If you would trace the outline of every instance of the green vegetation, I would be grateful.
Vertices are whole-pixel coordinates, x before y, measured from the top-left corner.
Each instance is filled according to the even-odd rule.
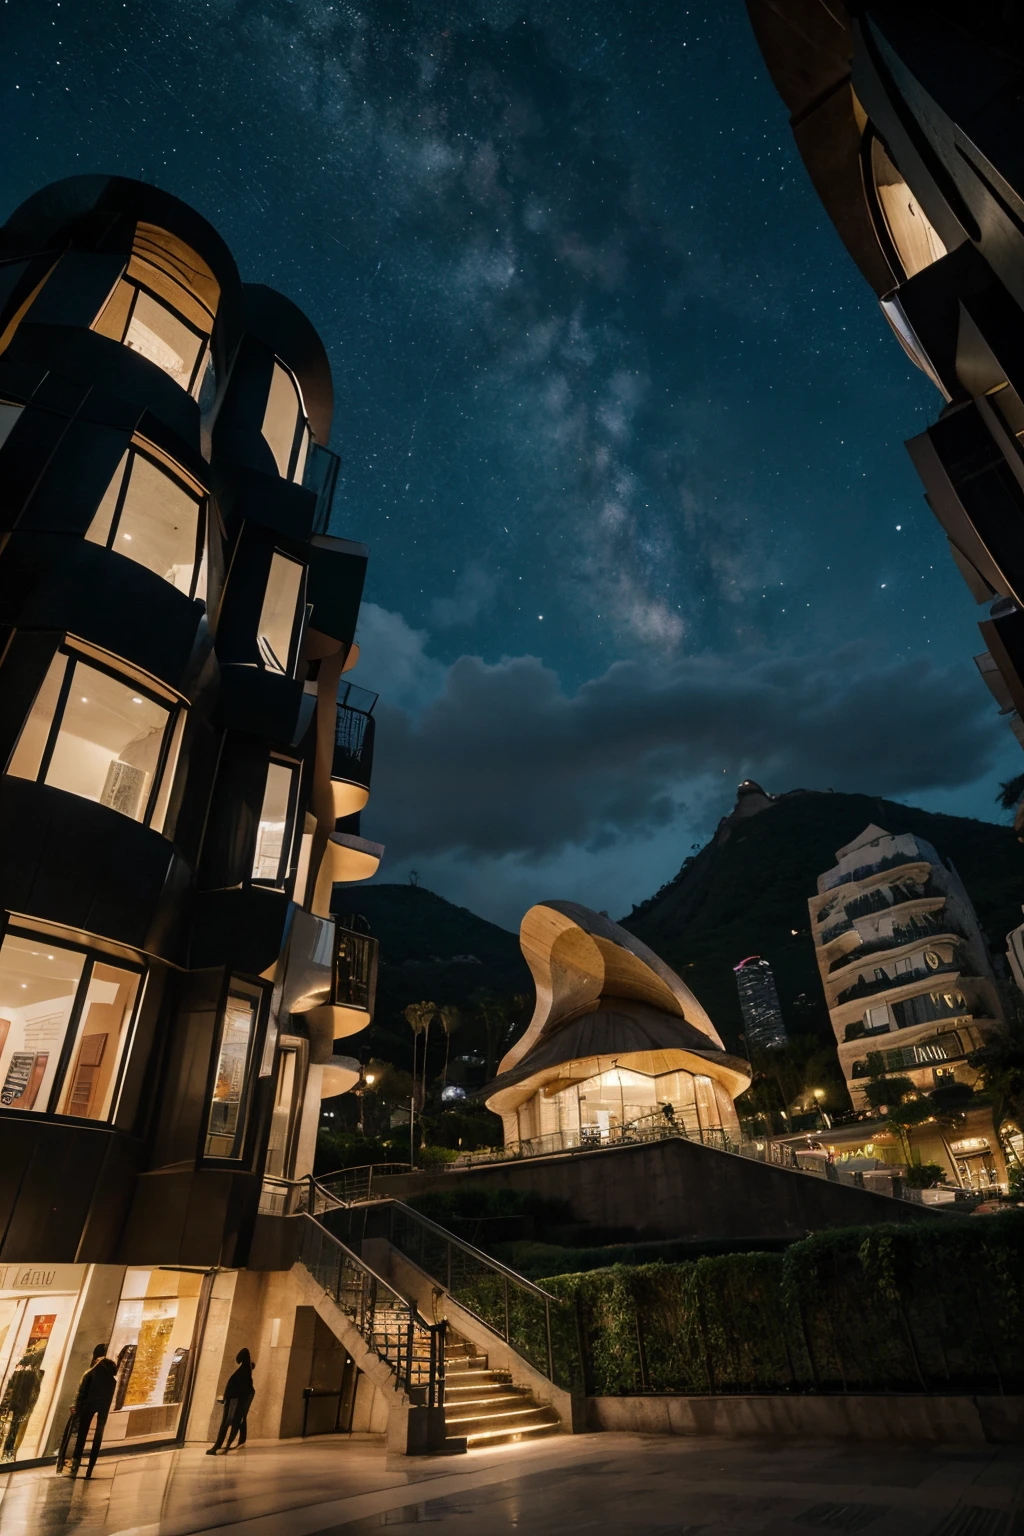
[[[1024,875],[1024,849],[1008,826],[938,814],[863,795],[795,791],[760,813],[721,828],[713,841],[686,863],[671,882],[622,921],[686,980],[732,1049],[738,1049],[743,1026],[732,967],[749,954],[761,954],[771,962],[786,1023],[791,1032],[833,1040],[810,934],[808,899],[816,893],[816,877],[835,863],[835,852],[873,822],[893,832],[919,834],[954,864],[971,897],[980,922],[997,954],[1004,948],[1005,934],[1019,922]]]
[[[1024,1386],[1024,1212],[985,1218],[938,1218],[900,1225],[822,1232],[792,1246],[783,1253],[745,1253],[676,1264],[626,1265],[543,1280],[544,1288],[568,1304],[558,1312],[559,1355],[569,1350],[577,1322],[584,1347],[586,1388],[592,1394],[836,1391],[1019,1392]]]

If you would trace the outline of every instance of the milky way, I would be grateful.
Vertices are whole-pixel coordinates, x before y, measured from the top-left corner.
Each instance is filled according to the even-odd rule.
[[[828,699],[871,699],[845,785],[989,816],[994,782],[1018,765],[972,667],[977,612],[953,568],[901,444],[937,412],[938,398],[899,350],[809,186],[738,0],[707,9],[674,5],[332,4],[301,0],[179,0],[165,7],[95,0],[12,0],[0,12],[5,211],[48,179],[103,169],[153,180],[200,208],[230,243],[244,275],[280,287],[307,310],[328,344],[338,398],[333,443],[345,459],[334,532],[367,540],[372,554],[363,681],[392,694],[382,741],[436,758],[436,701],[459,698],[486,731],[511,659],[535,656],[536,708],[523,714],[522,731],[539,733],[532,760],[556,785],[571,777],[591,820],[557,835],[536,796],[503,781],[490,832],[437,840],[458,806],[416,800],[416,765],[391,764],[367,824],[396,850],[395,879],[412,859],[444,889],[511,919],[536,882],[622,911],[672,872],[749,772],[825,788],[843,774],[814,746],[807,688],[793,687],[794,732],[781,706],[744,728],[744,678],[780,665],[823,678],[822,729],[841,730]],[[544,698],[545,677],[570,701],[583,686],[605,701],[607,737],[628,729],[610,677],[637,666],[649,710],[668,697],[676,710],[657,772],[560,742]],[[716,670],[720,718],[711,730],[682,680]],[[467,653],[494,688],[471,705],[450,667]],[[472,714],[449,720],[463,766],[471,762]],[[908,738],[909,721],[927,719],[934,764]],[[609,760],[619,764],[620,792],[606,793]],[[933,713],[936,690],[956,708]]]

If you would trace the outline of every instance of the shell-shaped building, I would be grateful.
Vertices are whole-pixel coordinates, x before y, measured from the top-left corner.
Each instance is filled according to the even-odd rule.
[[[502,1117],[506,1146],[557,1136],[564,1146],[615,1141],[625,1132],[672,1123],[700,1139],[740,1136],[733,1100],[750,1085],[749,1064],[727,1053],[712,1021],[685,983],[638,939],[605,916],[571,902],[550,901],[533,906],[521,921],[520,942],[536,986],[536,1008],[527,1030],[505,1056],[487,1093],[487,1106]]]

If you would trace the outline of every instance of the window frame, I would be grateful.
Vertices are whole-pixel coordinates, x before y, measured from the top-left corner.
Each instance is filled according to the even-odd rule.
[[[77,665],[83,663],[123,685],[135,689],[165,709],[168,717],[143,817],[126,817],[149,829],[159,800],[172,746],[182,738],[179,724],[187,714],[187,702],[134,668],[122,670],[115,665],[115,660],[84,646],[80,647],[68,637],[63,639],[55,648],[40,679],[3,770],[4,777],[10,774],[10,765],[16,754],[53,660],[58,655],[66,656],[72,665],[66,665],[54,709],[53,716],[40,756],[39,765],[34,777],[24,779],[53,789],[60,786],[46,785],[46,777],[58,740]],[[72,791],[61,791],[94,804],[102,804]]]
[[[217,1021],[209,1063],[197,1149],[197,1166],[237,1169],[251,1162],[253,1127],[253,1104],[259,1081],[259,1068],[269,1012],[269,985],[228,970],[218,1004]],[[215,1089],[229,1002],[233,995],[254,1004],[254,1020],[246,1055],[238,1128],[235,1133],[236,1152],[230,1155],[216,1154],[208,1152]]]
[[[256,622],[256,649],[259,667],[270,675],[294,678],[306,623],[308,610],[307,597],[309,581],[309,563],[274,543],[271,548],[260,609]],[[275,559],[280,559],[300,568],[299,589],[289,639],[287,655],[280,670],[269,665],[260,644],[262,636],[261,625],[263,610],[270,587]]]
[[[296,423],[289,452],[286,472],[282,474],[278,471],[280,478],[291,484],[303,485],[305,466],[309,458],[309,453],[314,441],[301,385],[295,371],[281,358],[275,354],[273,359],[274,367],[280,367],[287,375],[296,395],[298,406]],[[264,419],[273,386],[273,372],[264,407]],[[301,474],[295,474],[299,467],[299,453],[305,440],[305,452],[302,456]],[[261,423],[261,435],[269,448],[270,441],[265,434]]]
[[[286,813],[285,828],[276,879],[258,878],[250,872],[255,863],[260,817],[256,820],[256,837],[253,844],[248,881],[249,886],[262,889],[286,890],[294,863],[293,854],[298,816],[299,794],[301,786],[302,762],[273,751],[268,754],[263,782],[263,798],[265,798],[271,767],[276,764],[290,770],[291,774]],[[262,814],[263,802],[261,798],[260,809]]]
[[[131,480],[134,458],[138,456],[175,481],[197,502],[197,525],[192,578],[186,595],[191,600],[195,600],[207,542],[208,508],[209,494],[182,469],[143,438],[133,437],[126,451],[124,466],[106,540],[97,546],[147,570],[152,568],[115,548],[115,540]]]
[[[129,276],[126,269],[119,280],[134,290],[127,311],[123,329],[117,344],[123,347],[136,309],[139,293],[144,293],[155,303],[168,310],[184,328],[200,339],[201,345],[187,385],[180,385],[191,398],[196,398],[197,386],[201,383],[211,346],[212,322],[210,332],[205,332],[191,321],[165,297],[133,275]],[[165,377],[173,377],[158,363],[153,363]]]
[[[12,1110],[0,1104],[1,1115],[32,1115],[63,1124],[107,1126],[116,1125],[126,1073],[137,1033],[139,1020],[146,996],[151,968],[144,959],[125,959],[95,947],[29,927],[10,916],[0,929],[0,945],[9,937],[22,938],[82,955],[84,960],[45,1108]],[[96,963],[114,966],[139,977],[139,985],[126,1027],[116,1073],[112,1082],[110,1108],[106,1118],[77,1116],[58,1112],[56,1108],[66,1087],[85,1003]]]

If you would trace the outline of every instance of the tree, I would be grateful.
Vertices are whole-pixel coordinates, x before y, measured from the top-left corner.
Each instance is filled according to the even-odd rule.
[[[461,1010],[453,1004],[445,1004],[440,1007],[437,1015],[445,1035],[446,1042],[442,1084],[446,1084],[450,1050],[451,1036],[463,1024],[463,1016]]]
[[[1000,784],[995,800],[1006,812],[1014,812],[1024,793],[1024,772]]]
[[[480,989],[473,993],[470,1001],[474,1006],[477,1017],[484,1027],[486,1046],[486,1063],[485,1072],[487,1081],[493,1077],[498,1063],[519,1026],[530,999],[522,995],[504,996],[486,989]]]
[[[421,1033],[424,1037],[422,1072],[422,1087],[418,1096],[421,1104],[425,1098],[426,1080],[427,1050],[430,1024],[438,1012],[436,1003],[424,1001],[407,1005],[403,1011],[404,1015],[413,1033],[413,1063],[412,1074],[414,1086],[416,1082],[417,1062],[417,1043]]]

